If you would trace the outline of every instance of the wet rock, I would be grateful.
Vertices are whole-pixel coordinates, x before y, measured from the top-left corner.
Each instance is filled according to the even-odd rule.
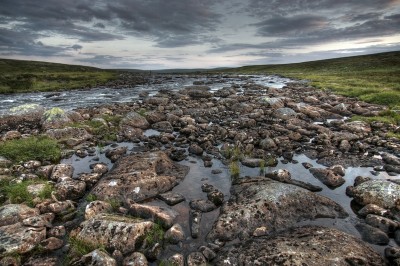
[[[385,265],[384,259],[370,247],[356,238],[340,231],[333,229],[311,226],[294,228],[271,237],[260,237],[226,248],[218,254],[215,265],[314,265]]]
[[[98,181],[101,177],[102,175],[99,173],[82,173],[76,178],[77,180],[85,182],[86,186],[88,189],[94,186]]]
[[[146,120],[151,124],[157,123],[158,122],[165,121],[166,119],[166,115],[163,113],[155,111],[150,111],[152,112],[147,112],[145,115]]]
[[[167,192],[159,195],[158,197],[169,205],[172,206],[177,204],[185,200],[185,197],[182,195],[178,193],[171,192]]]
[[[344,184],[345,183],[345,179],[340,175],[336,174],[333,170],[320,168],[310,168],[309,170],[313,175],[315,177],[321,181],[321,182],[329,187],[333,188],[338,187]]]
[[[168,104],[169,100],[167,97],[150,97],[145,99],[145,103],[153,105],[162,106],[164,106]]]
[[[108,158],[113,162],[115,162],[124,155],[125,155],[127,151],[127,147],[116,147],[118,148],[110,149],[106,150],[105,155]]]
[[[72,201],[68,200],[66,201],[48,202],[44,202],[40,204],[36,205],[36,207],[41,211],[39,212],[44,213],[51,212],[55,214],[59,214],[68,213],[75,210],[76,209]]]
[[[315,192],[322,191],[322,188],[299,180],[293,179],[292,180],[291,175],[289,171],[285,169],[279,169],[269,173],[265,174],[265,176],[274,180],[284,183],[295,185],[301,187],[310,191]]]
[[[223,171],[219,169],[214,169],[210,172],[215,175],[222,173]]]
[[[143,130],[139,128],[135,128],[130,126],[125,125],[121,125],[121,127],[119,133],[122,136],[126,139],[128,140],[135,141],[142,138],[143,136]]]
[[[199,249],[199,253],[200,251],[206,259],[207,261],[211,261],[217,256],[215,252],[211,249],[210,248],[205,246],[201,246]]]
[[[388,235],[379,229],[364,223],[358,223],[355,227],[360,233],[363,240],[369,243],[379,245],[385,245],[389,243],[389,239]]]
[[[113,169],[102,178],[91,192],[100,200],[113,199],[118,199],[122,201],[132,200],[136,202],[157,196],[159,194],[171,190],[188,173],[188,167],[179,165],[172,162],[166,154],[162,152],[150,152],[137,155],[129,155],[122,158],[115,164]]]
[[[161,132],[173,132],[173,128],[171,124],[169,123],[171,122],[165,121],[159,121],[161,122],[154,123],[152,126],[152,128]]]
[[[367,181],[355,187],[353,192],[354,194],[354,200],[361,205],[374,204],[386,209],[400,206],[400,185],[388,181],[382,180],[370,180],[372,181]]]
[[[103,163],[95,163],[97,164],[90,165],[90,169],[91,168],[93,173],[97,173],[102,175],[103,174],[107,173],[108,171],[109,170],[107,165]]]
[[[171,256],[167,259],[168,264],[169,263],[170,263],[175,266],[185,266],[185,260],[183,255],[181,254],[175,254]]]
[[[329,170],[331,170],[336,174],[341,176],[345,176],[345,168],[341,165],[334,165],[330,167],[329,166]]]
[[[212,93],[208,90],[210,90],[210,87],[206,86],[198,86],[194,85],[196,86],[189,86],[180,91],[181,93],[189,95],[190,97],[194,99],[205,98],[210,98],[212,97]]]
[[[173,244],[177,244],[185,239],[185,234],[182,227],[178,224],[174,224],[171,228],[167,230],[164,236],[169,242]]]
[[[256,237],[263,236],[268,234],[268,228],[264,226],[260,227],[259,227],[255,229],[252,235]]]
[[[352,133],[362,133],[367,134],[371,132],[371,127],[366,122],[360,121],[352,121],[354,122],[349,122],[345,123],[340,126],[341,128],[348,131]]]
[[[259,158],[250,158],[246,157],[242,159],[241,162],[244,166],[251,167],[251,168],[260,167],[264,162],[264,160]]]
[[[95,266],[97,265],[112,266],[116,266],[117,264],[114,258],[110,257],[108,254],[101,250],[97,249],[85,255],[81,258],[81,262],[85,265]]]
[[[129,214],[133,216],[138,217],[145,219],[150,219],[155,222],[160,223],[163,227],[167,229],[171,227],[177,215],[177,214],[174,210],[167,208],[155,206],[139,204],[134,203],[129,205]]]
[[[14,223],[16,224],[7,225],[0,227],[0,254],[5,253],[16,253],[21,254],[26,253],[30,251],[37,246],[40,242],[46,238],[46,227],[35,228],[37,227],[30,227],[22,225],[22,223]]]
[[[224,201],[224,194],[220,191],[217,189],[215,189],[207,193],[207,197],[209,201],[210,201],[216,206],[221,206]]]
[[[399,227],[399,223],[387,218],[372,214],[368,214],[365,219],[366,223],[374,227],[378,228],[384,232],[390,234],[390,233],[394,233]]]
[[[62,178],[62,181],[56,184],[55,188],[57,199],[62,200],[66,200],[68,199],[73,200],[81,198],[85,193],[86,187],[86,183],[82,181],[71,179],[73,178]]]
[[[148,261],[145,255],[139,252],[135,252],[130,255],[126,257],[123,261],[123,266],[131,266],[129,265],[136,266],[148,266]]]
[[[175,161],[181,161],[187,158],[186,150],[184,149],[175,149],[177,150],[173,150],[170,155],[170,158]]]
[[[280,98],[274,98],[264,97],[260,99],[260,103],[264,104],[274,109],[282,108],[284,107],[284,103],[282,99]]]
[[[44,166],[41,166],[37,169],[35,173],[39,176],[41,176],[45,178],[50,179],[50,177],[52,173],[54,166],[55,165],[48,165]]]
[[[77,234],[77,238],[102,245],[103,245],[108,249],[118,249],[124,254],[132,252],[138,249],[142,244],[142,242],[148,232],[152,230],[156,225],[150,221],[141,221],[137,219],[107,214],[100,214],[86,221],[81,224],[82,230]]]
[[[203,154],[203,150],[200,146],[196,144],[192,144],[191,146],[190,144],[189,150],[188,148],[189,153],[197,155],[201,155]]]
[[[78,145],[92,138],[92,135],[87,132],[84,128],[68,127],[63,127],[65,128],[50,129],[46,131],[46,135],[47,135],[52,138],[67,144],[69,147],[73,147]]]
[[[286,120],[290,119],[297,116],[297,114],[294,110],[290,108],[285,107],[283,108],[278,108],[278,109],[274,111],[273,116],[276,118]]]
[[[58,238],[52,237],[50,237],[40,242],[40,245],[47,251],[51,251],[59,249],[64,246],[64,241]]]
[[[384,252],[385,253],[385,257],[389,259],[389,260],[398,260],[400,257],[400,248],[398,247],[387,247]],[[399,264],[395,264],[393,265],[397,265]],[[395,262],[397,261],[393,261]]]
[[[369,214],[373,214],[381,216],[384,216],[389,214],[389,211],[374,204],[369,204],[367,205],[366,205],[358,211],[358,214],[365,217],[366,216]]]
[[[66,232],[66,230],[64,226],[62,225],[58,226],[54,226],[48,230],[47,235],[49,237],[54,237],[61,238],[65,236]]]
[[[400,158],[392,154],[386,153],[382,153],[382,155],[381,155],[384,162],[391,165],[400,165]]]
[[[354,181],[354,186],[358,186],[358,185],[367,181],[373,180],[369,177],[357,176]]]
[[[216,209],[217,207],[214,203],[208,200],[200,199],[198,200],[191,200],[189,204],[192,209],[197,210],[203,212],[209,212]]]
[[[135,112],[129,112],[121,121],[120,125],[121,127],[125,126],[129,126],[135,128],[145,129],[149,128],[150,124],[149,123],[144,116],[141,115]]]
[[[57,182],[59,178],[64,177],[72,177],[74,170],[73,166],[69,164],[58,164],[53,167],[52,173],[50,177],[51,180]]]
[[[87,220],[92,218],[98,214],[103,213],[111,213],[113,208],[112,207],[110,203],[102,201],[96,200],[95,200],[86,205],[85,212],[85,219]]]
[[[274,141],[274,140],[270,138],[266,138],[262,140],[261,140],[259,145],[260,145],[261,148],[267,151],[273,151],[277,149],[278,147]]]
[[[38,216],[40,214],[39,210],[35,208],[31,208],[23,204],[9,204],[0,207],[0,227],[2,226],[14,224],[20,222],[21,222],[25,219]]]
[[[202,212],[194,210],[190,210],[189,213],[190,224],[191,234],[192,238],[198,238],[200,233],[201,220],[202,216]]]
[[[231,197],[229,201],[224,203],[221,209],[221,213],[207,237],[210,241],[218,239],[224,241],[230,241],[242,234],[251,235],[255,229],[263,226],[267,227],[270,232],[287,228],[302,220],[310,220],[322,217],[336,217],[343,218],[348,215],[341,206],[329,199],[293,185],[277,182],[265,177],[244,178],[231,187]]]
[[[198,252],[193,252],[189,254],[187,258],[187,266],[205,266],[207,265],[207,261],[205,257],[204,257],[202,253]]]
[[[211,166],[212,168],[213,162],[212,161],[204,161],[204,167],[210,168]]]
[[[48,129],[63,128],[67,125],[73,122],[72,121],[63,109],[56,107],[53,108],[43,113],[41,120],[41,124],[43,129]]]
[[[18,256],[18,258],[11,255],[10,256],[6,256],[0,259],[0,265],[5,266],[17,266],[21,265],[20,259]],[[35,263],[34,265],[36,265]]]
[[[384,170],[389,173],[389,175],[393,176],[397,176],[397,174],[400,174],[400,166],[386,164],[385,166],[384,164]]]
[[[38,257],[34,256],[31,256],[24,264],[24,266],[57,266],[61,264],[62,264],[62,262],[60,258],[56,256],[52,255],[49,255],[45,256],[43,255]]]
[[[303,168],[309,169],[313,167],[314,166],[310,163],[304,162],[301,164],[305,167]]]

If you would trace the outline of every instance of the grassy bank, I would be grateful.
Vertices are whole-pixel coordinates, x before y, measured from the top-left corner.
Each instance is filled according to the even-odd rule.
[[[113,71],[108,71],[96,68],[90,67],[51,63],[31,61],[0,59],[0,93],[12,93],[38,91],[51,91],[75,89],[96,86],[117,78],[117,72]]]
[[[396,109],[400,109],[400,52],[390,52],[370,55],[349,57],[334,59],[314,61],[301,63],[277,65],[265,65],[247,66],[226,70],[224,72],[230,72],[250,74],[277,74],[292,78],[309,80],[312,86],[322,89],[329,89],[334,91],[339,94],[351,97],[355,97],[368,102],[385,105]]]

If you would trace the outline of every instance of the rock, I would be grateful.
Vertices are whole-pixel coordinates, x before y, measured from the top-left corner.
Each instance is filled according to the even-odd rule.
[[[159,195],[158,197],[169,205],[172,206],[177,204],[185,200],[185,197],[182,195],[178,193],[171,192],[167,192]]]
[[[264,165],[264,160],[259,158],[250,158],[246,157],[242,159],[241,162],[244,166],[251,167],[251,168],[260,167],[263,163]]]
[[[284,183],[295,185],[306,189],[310,191],[315,192],[322,191],[322,188],[299,180],[292,179],[289,171],[285,169],[279,169],[269,173],[265,174],[265,176],[274,180]]]
[[[399,223],[387,218],[372,214],[368,214],[365,220],[367,224],[372,226],[378,228],[384,232],[390,234],[390,233],[394,233],[399,227]]]
[[[98,214],[103,213],[111,213],[113,208],[112,207],[110,203],[102,201],[96,200],[95,200],[86,205],[85,212],[85,219],[87,220],[92,218]]]
[[[185,262],[184,257],[182,254],[175,254],[171,256],[167,259],[167,263],[169,263],[175,266],[185,266]]]
[[[31,208],[23,204],[9,204],[0,207],[0,227],[3,226],[14,224],[22,221],[28,218],[37,216],[40,214],[39,210],[35,208]]]
[[[46,135],[47,135],[52,138],[67,144],[69,147],[73,147],[78,145],[92,138],[92,135],[87,132],[84,128],[69,127],[66,127],[62,128],[50,129],[46,131]]]
[[[192,144],[191,146],[190,144],[189,150],[188,148],[189,153],[197,155],[199,155],[199,156],[203,154],[203,149],[199,146],[196,144]]]
[[[10,256],[6,256],[1,259],[0,260],[0,265],[5,266],[17,266],[21,265],[21,259],[19,257],[15,257],[12,255],[8,255]],[[35,263],[34,265],[36,265]]]
[[[184,149],[177,149],[173,151],[172,151],[170,155],[170,158],[175,161],[181,161],[187,158],[186,150]]]
[[[211,261],[217,256],[215,252],[208,247],[204,246],[201,246],[199,249],[199,250],[203,255],[206,259],[207,261]]]
[[[68,213],[75,210],[76,209],[72,201],[68,200],[67,201],[47,202],[42,203],[35,206],[41,211],[39,212],[44,213],[51,212],[55,214],[59,214]]]
[[[360,233],[363,240],[369,243],[379,245],[386,245],[389,243],[389,239],[388,235],[379,229],[376,228],[367,224],[362,223],[358,223],[355,227]]]
[[[227,247],[221,252],[219,252],[214,264],[217,265],[371,265],[385,265],[384,259],[370,247],[355,237],[334,229],[312,226],[307,226],[284,231],[275,236],[270,237],[266,236],[252,239],[246,242]]]
[[[127,125],[121,125],[120,128],[119,135],[123,136],[126,139],[133,141],[135,141],[142,138],[143,136],[143,130],[139,128],[135,128]]]
[[[3,141],[14,140],[12,139],[17,139],[21,138],[22,134],[20,132],[15,130],[10,130],[12,131],[7,131],[3,136]]]
[[[33,227],[28,227],[21,224],[23,223],[16,223],[0,227],[0,254],[11,253],[16,253],[21,254],[26,253],[30,251],[37,246],[40,242],[46,238],[46,228],[44,227],[39,228]]]
[[[200,233],[201,220],[202,216],[202,212],[194,210],[190,210],[189,213],[190,224],[191,234],[192,238],[198,238]]]
[[[138,217],[145,219],[150,219],[154,222],[160,223],[163,227],[167,229],[171,227],[177,215],[177,214],[174,210],[167,208],[155,206],[134,203],[129,205],[129,214],[133,216]]]
[[[171,124],[169,123],[171,122],[165,121],[159,121],[161,122],[154,123],[152,126],[152,128],[161,132],[168,132],[172,133],[173,132],[173,128]]]
[[[105,155],[108,158],[113,162],[115,162],[124,155],[125,155],[127,151],[127,147],[116,147],[118,148],[110,149],[106,150]]]
[[[141,115],[135,112],[130,112],[126,114],[126,115],[121,121],[120,126],[129,126],[135,128],[145,129],[149,128],[150,124],[149,123],[144,116]]]
[[[344,152],[348,152],[351,148],[351,145],[349,141],[344,139],[343,141],[342,139],[339,145],[339,149],[340,151],[346,153]]]
[[[261,140],[259,145],[260,145],[261,148],[267,151],[273,151],[277,149],[278,147],[274,141],[274,140],[270,138],[266,138],[262,140]]]
[[[97,183],[92,192],[99,200],[114,199],[118,199],[121,201],[131,200],[136,202],[157,196],[159,194],[171,190],[188,173],[188,167],[179,165],[172,162],[166,154],[162,152],[149,152],[136,155],[129,155],[122,158],[114,165],[113,169],[109,172]]]
[[[80,239],[102,245],[107,249],[118,249],[124,254],[136,251],[142,244],[142,242],[148,232],[150,232],[157,225],[150,221],[143,221],[126,217],[108,214],[100,214],[86,221],[81,224],[81,231],[77,234],[77,238]]]
[[[381,216],[384,216],[389,214],[389,211],[385,210],[387,209],[382,208],[377,205],[373,204],[369,204],[367,205],[366,205],[358,211],[358,214],[364,217],[365,217],[369,214],[373,214]]]
[[[73,200],[81,198],[85,193],[86,187],[86,183],[82,181],[71,179],[73,178],[63,178],[61,182],[57,183],[55,186],[56,195],[58,200],[66,200],[68,199]]]
[[[53,227],[49,229],[47,233],[48,237],[54,237],[61,238],[65,236],[66,232],[66,230],[64,226],[62,225],[58,226],[53,226]]]
[[[284,107],[284,103],[281,98],[275,98],[263,97],[262,99],[261,97],[260,103],[264,104],[274,109],[282,108]]]
[[[150,111],[152,112],[147,112],[145,115],[146,120],[151,124],[157,123],[158,122],[165,121],[166,119],[166,115],[163,113],[155,111]]]
[[[41,120],[41,124],[43,129],[48,129],[63,128],[67,125],[73,122],[72,121],[63,109],[56,107],[53,108],[43,113]]]
[[[384,162],[391,165],[400,165],[400,158],[399,158],[396,156],[392,154],[386,153],[382,153],[381,155]]]
[[[6,157],[0,156],[0,167],[3,168],[8,168],[8,167],[12,166],[12,161],[5,158]]]
[[[339,165],[334,165],[330,167],[329,166],[329,170],[331,170],[336,174],[341,176],[345,176],[345,168],[343,166]]]
[[[198,252],[193,252],[189,254],[187,258],[187,266],[207,266],[207,262],[205,257],[204,257],[202,253]]]
[[[348,131],[352,133],[360,133],[367,134],[371,132],[371,127],[366,122],[360,121],[351,121],[353,122],[348,122],[341,125],[340,128],[341,128]]]
[[[50,177],[52,173],[54,166],[55,165],[48,165],[44,166],[41,166],[36,170],[36,174],[39,176],[41,176],[45,178],[50,179]]]
[[[246,235],[250,236],[257,228],[264,226],[271,232],[287,228],[302,220],[310,220],[325,217],[335,218],[336,217],[343,218],[348,215],[341,206],[329,199],[293,185],[277,182],[265,177],[242,178],[238,183],[233,185],[231,189],[231,197],[229,201],[224,203],[221,209],[221,213],[214,225],[207,238],[212,241],[218,239],[224,241],[230,241],[242,235]]]
[[[217,207],[214,203],[208,200],[200,199],[198,200],[191,200],[189,204],[192,209],[197,210],[203,212],[209,212],[216,209]]]
[[[162,106],[164,106],[168,104],[169,100],[167,97],[150,97],[145,99],[145,103],[153,105]]]
[[[75,179],[77,180],[85,182],[87,188],[89,189],[93,187],[98,181],[101,177],[102,175],[99,173],[82,173]]]
[[[297,116],[297,114],[294,110],[290,108],[285,107],[283,108],[279,108],[274,111],[273,116],[276,118],[286,120],[293,118]]]
[[[212,93],[210,91],[209,93],[210,87],[206,86],[198,86],[194,85],[196,86],[189,86],[180,91],[181,93],[189,95],[190,97],[194,99],[205,98],[210,98],[212,97]]]
[[[214,169],[210,172],[215,175],[222,173],[223,171],[219,169]]]
[[[108,172],[108,170],[109,170],[107,165],[103,163],[97,163],[93,165],[91,165],[91,168],[93,173],[97,173],[102,175]]]
[[[85,265],[92,266],[100,265],[105,266],[116,266],[117,264],[114,258],[110,257],[108,254],[101,250],[97,249],[85,255],[81,258],[81,262]]]
[[[14,107],[9,110],[8,115],[17,116],[32,114],[41,115],[43,114],[45,110],[43,106],[36,104],[25,104],[18,106]]]
[[[22,265],[27,266],[60,266],[58,265],[62,264],[62,260],[59,257],[52,255],[42,255],[38,257],[36,256],[32,256]]]
[[[268,230],[267,227],[263,226],[261,227],[259,227],[255,229],[252,235],[256,237],[263,236],[268,234]]]
[[[367,181],[373,180],[369,177],[357,176],[354,181],[354,186],[358,186],[358,185]]]
[[[314,166],[310,163],[304,162],[301,164],[305,167],[303,168],[309,169],[313,167]]]
[[[212,202],[215,206],[221,206],[224,201],[224,194],[220,191],[216,189],[209,192],[208,192],[207,196],[208,200]]]
[[[178,224],[174,224],[171,228],[167,230],[164,236],[169,242],[173,244],[177,244],[185,239],[185,234],[182,227]]]
[[[139,252],[135,252],[130,255],[126,257],[123,261],[123,266],[148,266],[148,261],[145,255]]]
[[[333,188],[338,187],[344,184],[345,183],[345,179],[340,175],[336,174],[333,170],[320,168],[310,168],[309,170],[313,175],[315,177],[321,181],[321,182],[329,187]]]
[[[372,181],[367,181],[355,187],[353,192],[354,194],[354,200],[358,203],[362,205],[373,204],[377,205],[385,209],[388,209],[396,207],[400,207],[400,185],[388,181],[382,180],[370,180]]]
[[[53,167],[52,173],[50,177],[51,180],[57,182],[59,178],[64,177],[72,177],[74,170],[73,166],[69,164],[58,164]]]
[[[40,242],[40,245],[47,251],[51,251],[59,249],[64,245],[64,241],[58,238],[52,237],[50,237]]]
[[[25,218],[22,222],[23,225],[26,226],[35,227],[39,228],[44,227],[51,228],[52,226],[52,221],[54,220],[55,216],[53,213],[47,213],[42,215]]]

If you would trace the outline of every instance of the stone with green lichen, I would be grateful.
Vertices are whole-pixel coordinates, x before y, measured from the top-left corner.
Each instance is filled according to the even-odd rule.
[[[9,111],[9,115],[21,115],[37,113],[43,114],[44,110],[44,107],[40,105],[36,104],[26,104],[18,106],[17,106],[10,109]]]
[[[362,183],[354,188],[354,197],[355,201],[362,205],[374,204],[386,209],[400,206],[400,185],[389,181],[383,180],[373,180]]]
[[[61,128],[72,122],[69,118],[64,110],[60,108],[56,107],[46,111],[42,116],[42,127],[45,129],[57,128]]]

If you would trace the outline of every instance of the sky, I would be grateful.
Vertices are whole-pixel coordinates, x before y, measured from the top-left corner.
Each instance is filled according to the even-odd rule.
[[[40,0],[1,0],[0,9],[0,57],[5,58],[43,61],[111,68],[157,69],[235,67],[244,65],[292,63],[347,56],[400,50],[400,0],[202,0]]]

